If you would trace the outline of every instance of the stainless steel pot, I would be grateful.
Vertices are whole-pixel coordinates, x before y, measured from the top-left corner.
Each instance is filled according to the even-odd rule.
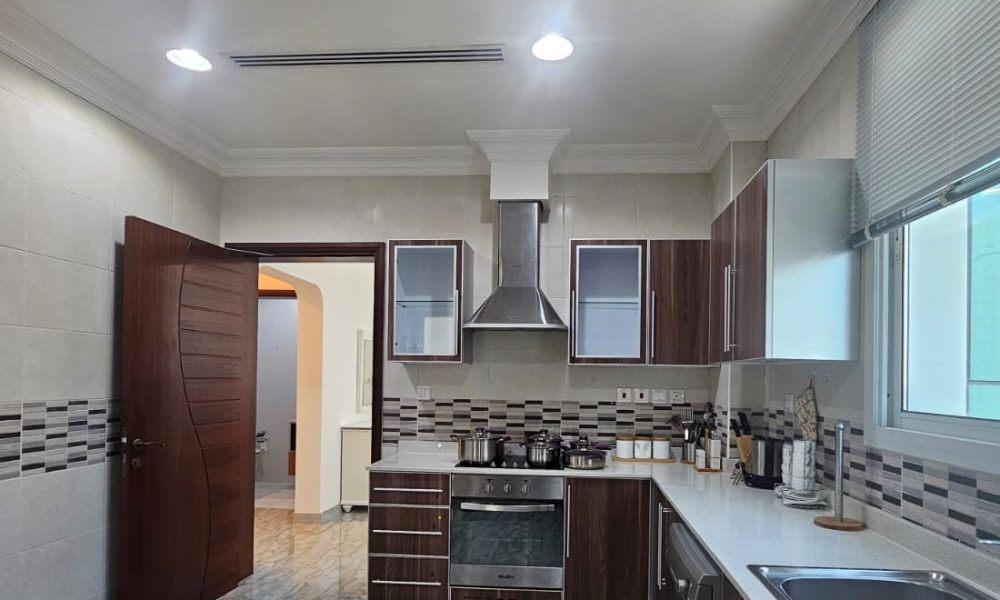
[[[561,453],[561,444],[550,442],[540,438],[537,438],[532,441],[521,444],[526,450],[525,454],[527,462],[532,468],[551,468],[558,465]]]
[[[477,427],[471,435],[465,435],[451,434],[452,439],[458,440],[458,453],[460,462],[476,466],[487,466],[494,463],[498,464],[502,461],[504,454],[504,443],[510,440],[509,436],[492,435],[482,427]]]
[[[569,469],[586,470],[593,470],[604,469],[606,462],[606,451],[601,449],[592,443],[586,435],[581,435],[579,439],[575,442],[571,442],[571,449],[567,450],[563,452],[563,458],[564,466]]]

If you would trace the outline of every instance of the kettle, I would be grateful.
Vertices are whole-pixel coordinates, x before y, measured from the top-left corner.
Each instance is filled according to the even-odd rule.
[[[781,475],[782,453],[783,442],[779,440],[763,438],[753,438],[751,445],[751,455],[749,461],[744,464],[744,480],[748,486],[763,489],[771,489],[782,483]]]

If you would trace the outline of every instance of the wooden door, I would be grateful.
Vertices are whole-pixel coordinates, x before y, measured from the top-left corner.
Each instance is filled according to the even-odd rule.
[[[732,314],[731,300],[732,296],[730,271],[734,263],[735,237],[735,221],[736,211],[734,203],[730,203],[711,225],[710,263],[709,272],[710,285],[709,362],[728,362],[733,360],[733,353],[728,343]]]
[[[733,328],[734,361],[765,357],[766,313],[768,168],[766,164],[743,189],[736,199],[736,272],[733,289],[734,293],[733,299],[734,313]]]
[[[577,600],[617,600],[627,598],[646,598],[648,593],[650,481],[646,480],[623,480],[568,478],[566,493],[567,531],[565,569],[565,597]]]
[[[669,574],[667,562],[667,543],[670,527],[679,520],[663,492],[654,487],[654,498],[651,528],[653,537],[652,542],[651,579],[652,597],[658,600],[681,600],[681,596],[677,593],[674,583]]]
[[[257,261],[134,217],[126,218],[122,302],[122,423],[123,447],[119,544],[119,596],[124,600],[214,600],[235,587],[253,568],[253,513],[257,300]]]
[[[650,362],[654,364],[677,365],[695,365],[706,364],[709,360],[710,311],[709,302],[709,266],[710,240],[656,240],[650,242],[650,350]]]

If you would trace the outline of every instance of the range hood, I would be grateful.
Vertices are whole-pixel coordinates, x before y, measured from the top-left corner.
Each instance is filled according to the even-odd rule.
[[[478,144],[491,161],[490,198],[498,202],[498,286],[463,326],[468,330],[502,330],[567,331],[566,326],[539,287],[539,230],[544,201],[549,199],[549,161],[567,134],[568,130],[521,130],[517,131],[468,131],[469,137]]]

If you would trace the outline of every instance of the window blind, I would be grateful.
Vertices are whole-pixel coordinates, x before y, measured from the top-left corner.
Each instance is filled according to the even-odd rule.
[[[852,212],[853,242],[856,246],[1000,180],[1000,3],[996,0],[880,0],[861,25],[856,171]]]

